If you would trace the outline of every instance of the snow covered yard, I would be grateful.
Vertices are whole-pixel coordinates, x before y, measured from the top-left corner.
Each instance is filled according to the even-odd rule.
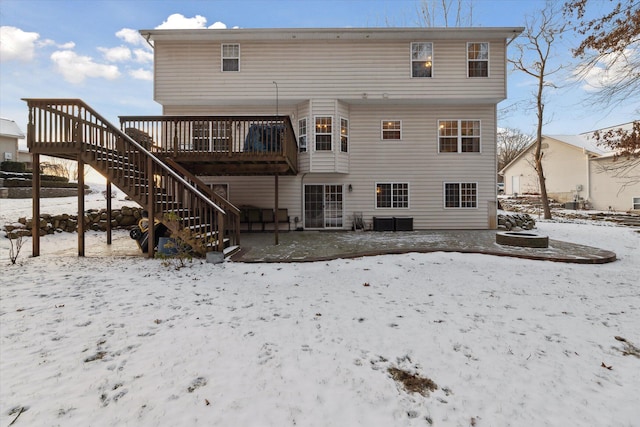
[[[42,238],[42,257],[29,258],[30,240],[25,244],[17,265],[8,264],[8,239],[0,239],[2,278],[0,289],[0,426],[33,426],[294,426],[637,426],[640,419],[640,357],[622,354],[631,344],[640,345],[640,234],[628,228],[590,224],[538,222],[538,231],[557,239],[613,250],[620,260],[605,265],[579,265],[455,253],[408,254],[301,264],[196,264],[178,271],[162,266],[159,260],[98,254],[83,259],[75,257],[76,234],[59,234]],[[421,394],[409,392],[388,372],[393,367],[432,381],[438,388]],[[119,231],[114,237],[126,245],[127,233]],[[105,240],[101,233],[88,233],[88,238]]]

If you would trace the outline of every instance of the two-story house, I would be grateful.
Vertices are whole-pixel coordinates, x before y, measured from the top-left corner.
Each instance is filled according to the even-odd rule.
[[[165,116],[216,116],[220,117],[277,115],[289,117],[297,139],[298,153],[294,174],[281,174],[277,190],[267,171],[241,175],[226,168],[195,169],[199,176],[237,206],[273,207],[275,191],[297,227],[308,229],[352,229],[354,214],[362,214],[365,223],[371,224],[374,217],[411,217],[415,229],[484,229],[496,226],[496,107],[506,96],[506,47],[523,28],[351,28],[343,29],[255,29],[141,30],[142,36],[154,45],[154,99],[162,105]],[[206,122],[180,137],[180,144],[205,144],[206,150],[215,150],[220,134],[229,134],[234,124]]]
[[[496,136],[497,104],[506,98],[506,53],[508,44],[522,32],[523,28],[350,28],[342,29],[254,29],[140,30],[143,37],[154,46],[154,99],[163,106],[163,116],[121,116],[119,129],[79,99],[25,99],[29,107],[28,145],[37,169],[40,154],[78,160],[80,171],[87,163],[157,218],[176,214],[183,230],[190,230],[209,251],[239,244],[242,222],[277,228],[282,210],[294,228],[310,230],[365,228],[384,229],[484,229],[496,227]],[[34,182],[34,217],[39,213],[39,184]],[[79,255],[84,253],[83,230],[79,230]],[[39,239],[33,239],[33,256],[39,254]],[[78,212],[83,212],[83,199],[79,194]],[[148,239],[156,238],[152,227]]]

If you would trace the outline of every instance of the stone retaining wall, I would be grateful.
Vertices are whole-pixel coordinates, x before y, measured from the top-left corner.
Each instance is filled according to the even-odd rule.
[[[77,215],[62,214],[58,215],[41,214],[39,227],[41,236],[58,232],[77,232],[78,223],[78,219]],[[112,215],[111,228],[116,229],[121,228],[128,229],[137,224],[141,216],[142,208],[125,206],[119,209],[112,209]],[[84,222],[86,230],[102,231],[106,231],[107,225],[107,212],[105,208],[98,210],[90,210],[85,213]],[[19,236],[31,236],[33,219],[24,217],[13,223],[5,224],[3,228],[8,238],[15,238]]]

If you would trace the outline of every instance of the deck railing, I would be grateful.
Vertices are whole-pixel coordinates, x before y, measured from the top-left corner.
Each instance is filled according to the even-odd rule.
[[[190,156],[195,158],[207,154],[209,158],[236,160],[269,161],[277,156],[285,159],[293,173],[297,173],[297,159],[298,149],[295,135],[289,116],[121,116],[120,121],[122,130],[144,144],[152,152],[182,159]]]
[[[233,246],[239,242],[239,227],[234,226],[240,220],[224,221],[225,210],[212,201],[208,196],[157,157],[145,147],[113,125],[79,99],[25,99],[29,108],[28,146],[30,151],[53,156],[74,156],[85,161],[111,180],[134,200],[149,210],[149,215],[161,218],[163,213],[178,212],[183,227],[193,230],[210,244],[215,243],[214,249],[223,251],[224,235],[231,236]],[[236,212],[230,211],[230,215],[238,216]]]

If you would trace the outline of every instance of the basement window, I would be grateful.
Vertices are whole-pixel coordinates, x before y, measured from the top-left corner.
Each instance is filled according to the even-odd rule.
[[[462,183],[444,183],[444,202],[445,208],[477,208],[477,183]]]

